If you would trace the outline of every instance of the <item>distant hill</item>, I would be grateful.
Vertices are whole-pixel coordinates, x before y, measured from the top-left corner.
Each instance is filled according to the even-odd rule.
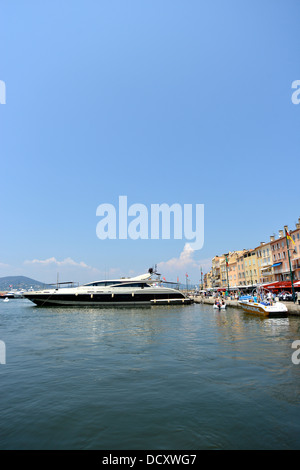
[[[47,284],[41,282],[24,276],[8,276],[6,277],[1,277],[0,280],[0,291],[6,291],[12,289],[24,289],[26,290],[31,288],[36,289],[41,288],[47,286]]]

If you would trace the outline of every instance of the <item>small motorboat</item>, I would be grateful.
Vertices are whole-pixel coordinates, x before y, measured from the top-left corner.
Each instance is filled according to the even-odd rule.
[[[221,310],[222,309],[226,309],[226,304],[216,303],[213,305],[213,308]]]
[[[288,312],[287,308],[284,304],[280,302],[276,302],[272,305],[267,302],[257,302],[249,300],[250,301],[244,300],[240,300],[238,303],[245,311],[266,316],[287,316],[287,312]]]
[[[270,295],[268,299],[264,298],[263,292],[267,289],[261,287],[256,289],[258,290],[252,294],[254,295],[248,295],[240,297],[238,303],[243,310],[247,312],[261,315],[271,317],[286,317],[288,313],[288,309],[282,302],[274,301]]]
[[[2,301],[5,302],[9,302],[9,298],[7,297]]]

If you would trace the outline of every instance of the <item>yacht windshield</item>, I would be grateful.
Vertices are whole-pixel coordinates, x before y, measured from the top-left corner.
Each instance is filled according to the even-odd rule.
[[[151,287],[149,284],[142,282],[136,282],[108,281],[98,281],[90,283],[83,285],[86,287],[107,287],[111,286],[126,287],[134,287],[138,288]]]
[[[86,286],[90,286],[103,287],[110,286],[118,284],[120,284],[120,281],[96,281],[98,282],[94,282],[83,285]]]
[[[133,282],[135,283],[123,283],[118,285],[118,287],[132,287],[141,288],[152,287],[148,284],[144,283]]]

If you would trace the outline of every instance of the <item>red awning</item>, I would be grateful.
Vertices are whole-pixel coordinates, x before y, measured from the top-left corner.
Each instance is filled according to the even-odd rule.
[[[272,290],[274,289],[279,290],[286,289],[290,289],[292,288],[291,283],[291,281],[277,281],[272,283],[266,284],[265,284],[261,287]]]

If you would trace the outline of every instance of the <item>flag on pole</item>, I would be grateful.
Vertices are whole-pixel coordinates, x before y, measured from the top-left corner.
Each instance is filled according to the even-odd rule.
[[[166,281],[166,278],[164,276],[163,279],[164,280]]]
[[[186,272],[186,277],[188,277],[188,274]]]
[[[290,234],[288,230],[284,230],[286,231],[286,235],[287,239],[289,239],[294,245],[295,243]]]

